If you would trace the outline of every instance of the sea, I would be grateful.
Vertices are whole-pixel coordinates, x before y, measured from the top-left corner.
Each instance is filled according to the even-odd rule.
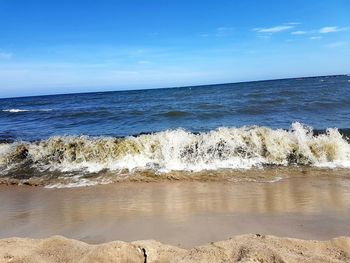
[[[289,169],[350,169],[350,75],[336,75],[211,85],[140,90],[103,92],[10,98],[0,99],[0,183],[42,185],[46,187],[73,187],[109,183],[141,176],[154,179],[171,177],[192,178],[223,176],[221,174],[231,174],[233,178],[238,172]]]

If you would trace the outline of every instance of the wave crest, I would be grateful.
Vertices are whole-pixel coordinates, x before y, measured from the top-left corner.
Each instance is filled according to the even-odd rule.
[[[52,111],[52,109],[36,109],[32,110],[28,109],[4,109],[1,111],[5,112],[14,113],[29,112],[45,112]]]
[[[80,171],[91,173],[107,170],[132,171],[136,169],[141,170],[151,169],[159,172],[176,171],[193,171],[227,169],[246,169],[268,165],[284,166],[289,165],[306,165],[350,168],[350,145],[336,129],[328,128],[324,134],[314,135],[312,129],[299,123],[293,123],[290,130],[274,129],[255,126],[236,128],[221,128],[208,132],[196,134],[180,129],[123,138],[102,137],[72,136],[55,137],[36,142],[16,142],[8,144],[0,144],[0,165],[3,175],[20,168],[22,172],[28,169],[34,169],[40,171],[56,171],[65,172]]]

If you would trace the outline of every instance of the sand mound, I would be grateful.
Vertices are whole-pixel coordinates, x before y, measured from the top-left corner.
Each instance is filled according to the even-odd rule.
[[[297,239],[281,238],[271,236],[253,235],[246,235],[238,236],[228,240],[209,244],[204,246],[196,247],[188,250],[172,246],[162,244],[155,241],[138,241],[130,243],[118,241],[97,245],[91,245],[78,241],[58,236],[40,240],[21,238],[12,238],[0,240],[0,262],[95,262],[145,262],[149,263],[154,262],[189,262],[350,262],[350,237],[341,237],[326,241],[301,240]]]

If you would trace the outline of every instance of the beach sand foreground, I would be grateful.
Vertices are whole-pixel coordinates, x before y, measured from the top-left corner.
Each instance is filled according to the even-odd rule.
[[[350,262],[350,187],[348,173],[327,170],[317,176],[307,174],[289,177],[282,174],[280,180],[272,180],[276,175],[272,175],[264,181],[255,181],[190,182],[186,181],[172,182],[129,182],[88,187],[68,188],[56,188],[5,186],[0,186],[0,212],[0,262],[56,263],[63,262],[239,262]]]
[[[236,236],[227,240],[213,243],[188,249],[184,249],[163,244],[156,241],[138,241],[129,243],[117,241],[96,245],[92,245],[79,241],[65,238],[61,236],[54,236],[47,239],[10,238],[0,240],[0,262],[58,262],[161,262],[350,262],[350,237],[341,237],[325,241],[319,241],[284,238],[254,234]]]

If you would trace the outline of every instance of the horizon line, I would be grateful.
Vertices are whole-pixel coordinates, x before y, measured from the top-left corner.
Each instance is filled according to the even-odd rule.
[[[102,93],[125,92],[132,91],[142,91],[162,89],[166,89],[187,88],[193,88],[211,86],[217,86],[233,84],[251,83],[258,82],[277,81],[281,80],[296,79],[312,78],[323,77],[349,76],[350,74],[344,73],[342,74],[338,74],[316,75],[306,76],[292,77],[280,78],[266,79],[252,80],[232,82],[217,83],[203,84],[190,85],[180,86],[175,86],[152,88],[137,88],[121,90],[116,90],[94,91],[83,92],[61,93],[50,94],[34,95],[23,96],[5,97],[0,97],[0,100],[7,99],[27,98],[38,97],[58,96],[71,95],[85,94]],[[90,87],[85,87],[88,88]]]

